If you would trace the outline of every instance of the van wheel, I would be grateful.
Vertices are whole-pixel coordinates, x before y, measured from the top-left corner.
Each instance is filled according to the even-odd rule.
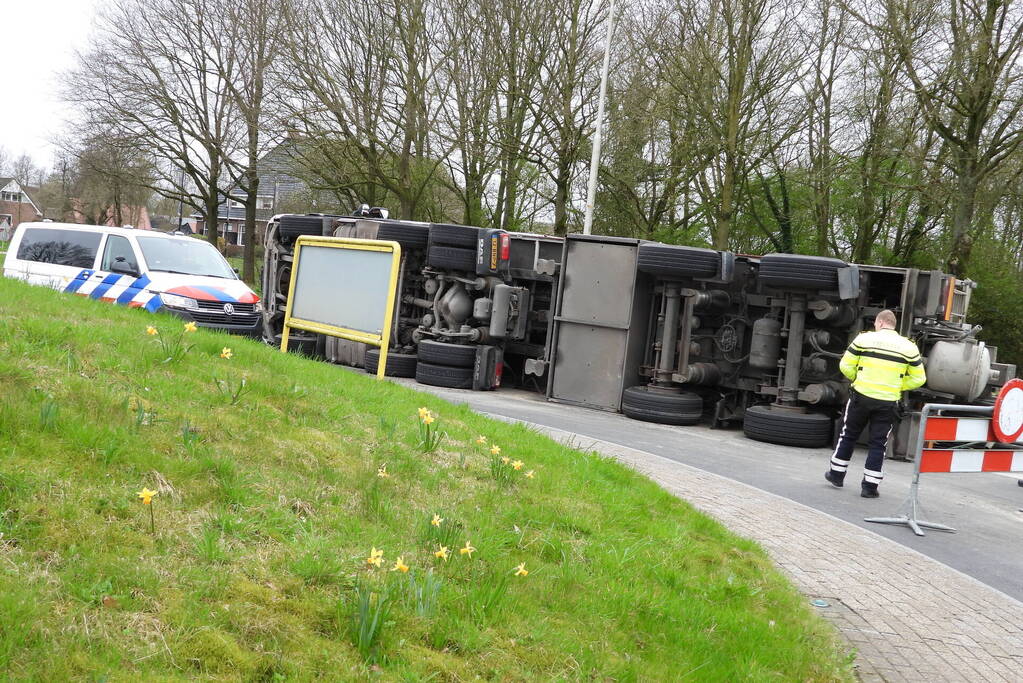
[[[637,269],[642,272],[667,278],[682,277],[690,277],[709,278],[717,275],[721,264],[721,254],[715,250],[703,248],[680,246],[641,244],[638,252]]]
[[[423,362],[452,367],[474,367],[476,356],[476,347],[472,346],[440,342],[429,340],[423,340],[418,347],[418,359]]]
[[[782,445],[812,448],[828,446],[832,438],[832,418],[820,413],[801,413],[770,405],[757,405],[746,409],[743,421],[743,432],[749,439]]]
[[[628,417],[643,421],[674,425],[692,425],[701,422],[703,410],[703,402],[700,396],[691,392],[674,393],[647,386],[636,386],[625,389],[622,399],[622,412]]]
[[[431,246],[428,253],[427,264],[433,267],[448,270],[476,272],[476,252],[472,249],[441,246]]]
[[[408,378],[416,377],[417,357],[413,354],[388,353],[385,371],[385,376]],[[380,348],[370,348],[365,351],[363,367],[369,374],[377,374],[380,356]]]
[[[393,222],[386,222],[379,225],[375,239],[397,241],[403,249],[418,250],[426,251],[428,245],[430,230],[429,226],[423,225],[412,225]]]
[[[415,374],[416,381],[422,384],[451,388],[472,389],[473,368],[452,367],[421,362],[417,366]]]
[[[834,290],[838,288],[838,270],[848,267],[846,263],[835,258],[787,254],[769,254],[761,257],[758,279],[765,284],[772,287],[819,288]]]
[[[443,246],[467,248],[475,249],[480,235],[480,229],[476,227],[452,224],[432,223],[430,227],[430,246]]]

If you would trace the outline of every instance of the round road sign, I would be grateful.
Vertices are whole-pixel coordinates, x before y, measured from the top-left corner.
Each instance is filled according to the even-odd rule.
[[[1012,379],[1003,386],[996,400],[992,417],[992,429],[999,442],[1006,443],[1014,443],[1023,433],[1023,379]]]

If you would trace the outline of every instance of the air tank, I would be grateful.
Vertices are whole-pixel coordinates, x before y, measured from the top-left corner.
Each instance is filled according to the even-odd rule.
[[[968,401],[973,401],[981,394],[990,381],[997,378],[997,370],[991,369],[991,354],[984,342],[969,341],[938,341],[927,354],[925,365],[927,377],[926,388],[941,392],[949,393]]]
[[[748,362],[751,367],[764,370],[776,369],[780,355],[781,339],[781,322],[776,319],[764,317],[757,320],[753,323],[750,350]]]

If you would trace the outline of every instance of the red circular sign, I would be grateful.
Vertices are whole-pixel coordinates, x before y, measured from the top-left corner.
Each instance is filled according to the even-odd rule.
[[[1023,379],[1012,379],[1003,386],[996,400],[992,416],[992,430],[1000,443],[1013,443],[1023,435]]]

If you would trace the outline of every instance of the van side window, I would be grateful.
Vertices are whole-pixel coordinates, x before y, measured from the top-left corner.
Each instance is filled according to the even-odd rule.
[[[94,232],[45,228],[32,228],[26,230],[22,237],[17,255],[17,259],[82,268],[93,268],[102,234]]]
[[[108,236],[100,268],[103,271],[111,271],[113,263],[119,258],[123,258],[127,265],[137,272],[138,268],[134,252],[128,239],[124,237],[112,234]]]

